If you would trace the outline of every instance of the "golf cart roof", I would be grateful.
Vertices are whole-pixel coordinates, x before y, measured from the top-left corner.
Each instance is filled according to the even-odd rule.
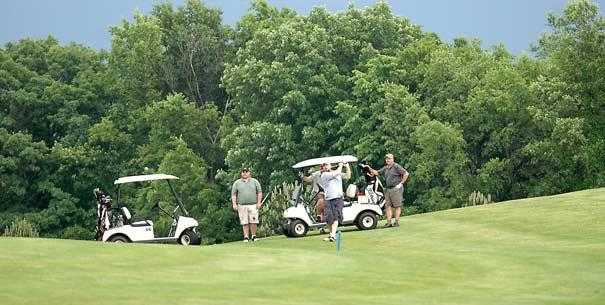
[[[144,175],[132,176],[122,177],[114,181],[114,185],[135,182],[151,181],[156,180],[169,180],[180,179],[177,177],[172,175],[162,174],[152,174],[148,175]]]
[[[340,156],[334,156],[318,158],[310,159],[302,161],[292,166],[294,168],[302,168],[307,167],[324,164],[325,163],[342,163],[357,162],[358,160],[355,156],[349,155],[344,155]]]

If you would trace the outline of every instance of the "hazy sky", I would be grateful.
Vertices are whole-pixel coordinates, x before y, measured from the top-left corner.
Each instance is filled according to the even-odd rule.
[[[568,0],[402,0],[396,1],[390,0],[390,4],[395,14],[409,18],[412,22],[421,26],[426,31],[436,32],[442,39],[449,41],[457,37],[478,38],[482,40],[485,48],[502,42],[510,51],[518,54],[529,49],[530,44],[536,42],[540,34],[546,30],[546,13],[551,12],[560,12]],[[134,11],[149,12],[155,1],[129,0],[107,0],[97,1],[75,0],[0,0],[0,45],[27,37],[43,38],[50,34],[63,42],[75,42],[96,48],[110,48],[109,27],[117,24],[124,18],[131,19]],[[279,0],[269,0],[271,4],[280,7],[288,6],[303,14],[307,14],[313,6],[323,6],[333,12],[344,10],[349,3],[353,3],[358,7],[364,7],[377,2],[368,0],[363,1]],[[249,8],[249,0],[220,1],[216,0],[205,0],[206,5],[222,8],[225,23],[234,24]],[[604,0],[597,0],[602,14]],[[168,1],[180,6],[183,0]]]

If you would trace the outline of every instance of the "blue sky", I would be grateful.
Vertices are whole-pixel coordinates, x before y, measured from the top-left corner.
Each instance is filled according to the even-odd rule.
[[[402,0],[396,1],[390,0],[390,4],[395,14],[409,18],[412,22],[421,26],[424,30],[437,33],[442,39],[449,41],[457,37],[478,38],[482,40],[485,48],[502,42],[513,53],[519,54],[528,50],[531,43],[535,43],[542,32],[546,31],[546,13],[551,12],[560,12],[566,4],[568,0]],[[156,1],[130,0],[111,0],[95,1],[73,0],[1,0],[0,5],[0,45],[27,37],[41,38],[52,35],[64,43],[73,41],[95,48],[110,48],[109,28],[124,19],[131,19],[134,11],[149,12]],[[302,14],[307,14],[313,6],[322,6],[334,12],[343,10],[351,2],[361,8],[377,2],[368,0],[347,1],[297,0],[268,0],[277,7],[290,7]],[[221,8],[223,12],[224,23],[234,24],[249,8],[249,0],[234,0],[230,1],[204,0],[207,5]],[[181,6],[183,0],[167,1]],[[604,0],[598,0],[602,15]]]

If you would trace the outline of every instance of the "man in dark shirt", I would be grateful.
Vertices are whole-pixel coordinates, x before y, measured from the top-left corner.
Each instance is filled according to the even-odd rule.
[[[399,226],[403,196],[403,185],[409,177],[408,171],[400,165],[394,162],[394,155],[389,153],[385,155],[385,166],[378,171],[371,169],[371,173],[374,175],[383,175],[385,179],[385,205],[387,222],[385,226],[388,227],[395,226]],[[392,212],[393,207],[395,210],[395,222],[391,224]]]

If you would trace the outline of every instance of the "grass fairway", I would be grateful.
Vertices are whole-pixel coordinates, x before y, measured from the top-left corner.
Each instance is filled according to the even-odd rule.
[[[321,241],[322,235],[293,240],[280,237],[262,240],[254,244],[235,243],[188,248],[168,245],[114,244],[80,241],[0,238],[0,304],[247,304],[415,304],[605,304],[605,188],[545,197],[404,217],[401,227],[361,232],[353,231],[344,233],[342,253],[336,255],[334,245]]]

